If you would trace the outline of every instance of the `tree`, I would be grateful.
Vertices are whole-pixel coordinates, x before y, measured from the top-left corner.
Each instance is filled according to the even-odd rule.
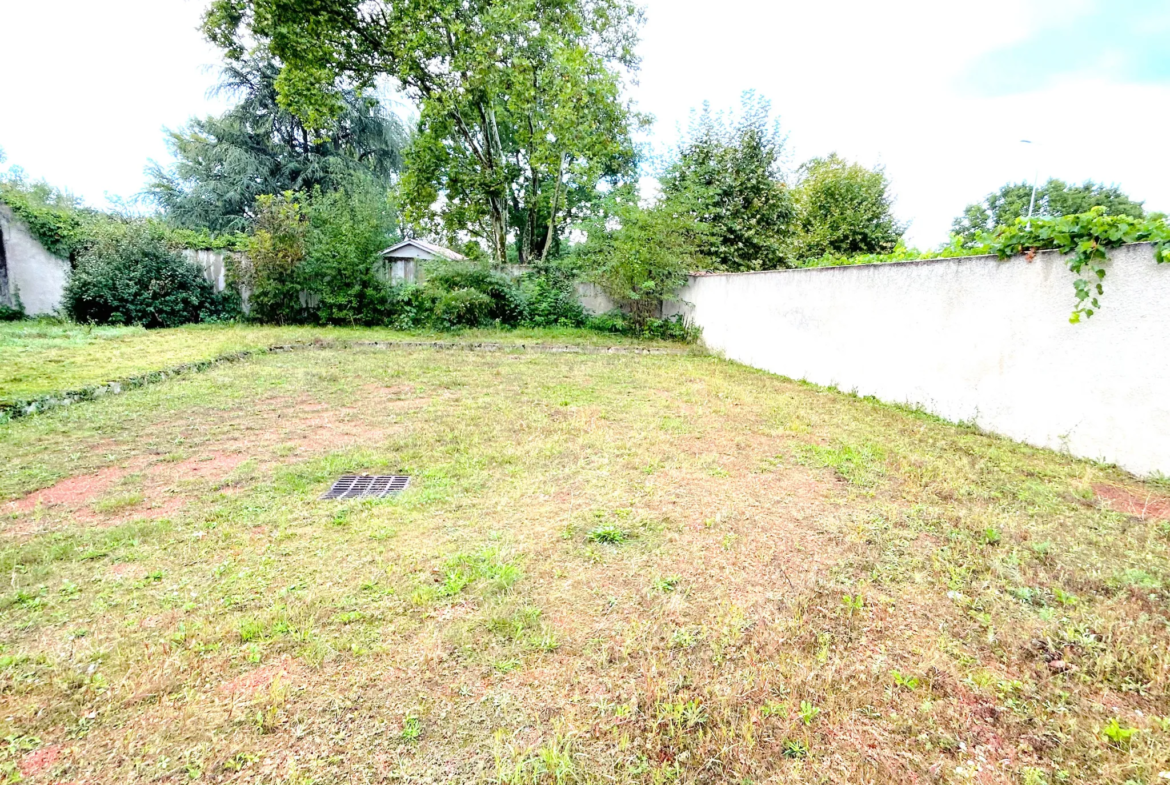
[[[1016,218],[1027,217],[1031,206],[1034,217],[1049,218],[1086,213],[1095,207],[1104,207],[1104,214],[1140,218],[1144,216],[1143,203],[1133,201],[1116,186],[1107,186],[1088,181],[1080,185],[1070,185],[1058,179],[1051,179],[1036,189],[1035,204],[1032,203],[1032,185],[1027,183],[1009,183],[980,202],[966,206],[963,215],[953,221],[952,232],[969,244],[975,243],[980,232],[990,232],[999,227],[1010,225]]]
[[[693,219],[707,226],[700,252],[713,268],[735,271],[770,269],[788,266],[785,251],[794,218],[794,202],[781,174],[785,138],[770,117],[771,103],[749,91],[743,95],[738,119],[712,113],[708,104],[692,119],[688,134],[661,180],[665,198],[685,207]]]
[[[355,171],[368,171],[387,183],[401,168],[408,135],[401,122],[363,90],[353,89],[338,91],[338,114],[327,124],[313,131],[294,114],[282,107],[278,99],[277,81],[282,69],[270,57],[241,58],[224,68],[218,91],[240,98],[240,102],[222,116],[191,120],[183,129],[167,131],[167,143],[177,162],[168,168],[152,161],[148,169],[147,195],[165,211],[170,222],[178,227],[219,231],[245,231],[255,218],[256,197],[267,194],[334,190]]]
[[[639,328],[656,315],[660,304],[673,298],[686,282],[688,273],[702,265],[699,249],[705,245],[705,226],[694,219],[689,211],[676,209],[676,201],[665,199],[649,209],[640,205],[634,187],[626,186],[607,195],[600,213],[585,224],[586,242],[579,251],[589,275],[614,300],[626,310]]]
[[[593,197],[600,179],[619,180],[632,174],[636,158],[628,127],[639,118],[620,97],[623,74],[637,67],[634,49],[641,13],[631,0],[417,0],[408,4],[386,0],[215,0],[205,18],[204,32],[232,58],[240,58],[249,46],[263,46],[283,64],[276,82],[280,103],[314,128],[328,125],[342,111],[345,88],[368,85],[381,76],[391,76],[420,106],[420,129],[411,150],[402,189],[407,219],[435,230],[466,231],[486,239],[496,261],[506,260],[509,235],[515,240],[521,262],[545,256],[573,211]]]
[[[794,259],[813,259],[830,253],[848,256],[863,254],[886,253],[893,251],[906,228],[894,218],[888,180],[882,167],[871,169],[842,159],[834,153],[826,158],[813,158],[798,169],[798,182],[794,190],[796,209],[796,230],[791,253]]]

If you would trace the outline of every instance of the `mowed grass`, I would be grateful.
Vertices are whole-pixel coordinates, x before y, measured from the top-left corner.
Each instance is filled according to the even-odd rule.
[[[0,323],[0,405],[81,389],[194,362],[205,361],[240,352],[261,350],[277,345],[297,345],[318,341],[333,342],[387,340],[487,341],[510,344],[531,342],[599,345],[634,344],[633,340],[584,330],[568,329],[536,330],[471,330],[454,333],[406,333],[381,329],[331,327],[279,327],[239,324],[223,325],[192,325],[179,328],[149,331],[139,327],[88,326],[47,320]]]
[[[0,633],[0,776],[34,782],[873,783],[1157,783],[1170,766],[1167,489],[1104,467],[1012,443],[911,412],[781,379],[702,355],[489,353],[327,348],[261,357],[1,426]],[[317,500],[335,477],[348,472],[409,473],[412,486],[396,499],[339,503]]]

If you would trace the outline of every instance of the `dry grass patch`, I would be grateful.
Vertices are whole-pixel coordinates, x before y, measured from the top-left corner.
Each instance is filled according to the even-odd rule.
[[[8,580],[0,610],[1,771],[36,782],[355,782],[633,783],[814,782],[1155,783],[1170,766],[1167,672],[1168,535],[1151,500],[1137,513],[1128,502],[1165,493],[1111,469],[1028,448],[917,414],[783,380],[702,356],[538,355],[322,350],[263,358],[2,427],[0,493],[9,499],[0,536],[0,571]],[[356,471],[410,474],[412,486],[396,499],[336,503],[317,500],[335,476]]]

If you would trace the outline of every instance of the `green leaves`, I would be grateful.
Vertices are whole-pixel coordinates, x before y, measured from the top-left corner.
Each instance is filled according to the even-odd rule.
[[[1170,263],[1170,225],[1160,214],[1144,219],[1125,214],[1109,215],[1104,206],[1097,206],[1084,213],[1048,218],[1018,218],[1011,224],[1002,227],[992,236],[980,235],[979,240],[984,242],[987,250],[1003,259],[1039,250],[1052,249],[1070,257],[1067,263],[1070,271],[1078,276],[1074,281],[1076,305],[1069,321],[1074,324],[1091,317],[1101,307],[1099,297],[1104,294],[1103,282],[1107,274],[1104,265],[1108,258],[1108,250],[1128,243],[1155,242],[1155,260],[1159,263]]]

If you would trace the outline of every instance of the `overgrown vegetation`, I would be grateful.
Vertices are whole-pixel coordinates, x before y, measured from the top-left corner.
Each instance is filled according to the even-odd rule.
[[[841,782],[1156,783],[1170,756],[1165,610],[1170,574],[1167,489],[1104,466],[1024,446],[907,410],[775,377],[702,355],[542,354],[324,348],[259,358],[0,426],[2,472],[0,651],[0,762],[29,781],[378,781],[390,766],[404,778],[465,782],[823,782],[828,771]],[[160,331],[60,326],[59,346],[20,352],[0,342],[0,366],[50,371],[104,358],[158,357],[157,342],[179,336],[193,349],[255,327],[196,327]],[[351,471],[411,474],[410,490],[393,500],[318,502],[334,477]],[[111,352],[100,335],[134,338]]]
[[[1075,276],[1073,283],[1075,305],[1069,321],[1076,323],[1100,310],[1107,269],[1108,251],[1130,243],[1153,242],[1156,263],[1170,263],[1170,223],[1162,214],[1134,217],[1126,213],[1109,214],[1106,207],[1098,206],[1085,213],[1052,217],[1018,218],[990,233],[977,233],[973,242],[954,234],[950,243],[935,251],[921,251],[899,244],[891,253],[849,256],[830,254],[806,262],[803,266],[816,267],[882,263],[980,255],[997,255],[1002,259],[1043,250],[1056,250],[1068,257],[1067,264]]]
[[[218,294],[199,268],[168,247],[165,234],[151,224],[142,222],[124,223],[106,222],[90,237],[65,285],[63,307],[70,318],[83,323],[106,324],[132,324],[147,327],[173,327],[191,322],[212,321],[230,316],[233,309],[223,294]]]
[[[962,216],[955,219],[951,232],[968,244],[977,244],[981,234],[990,234],[1001,228],[1012,226],[1017,218],[1027,218],[1030,213],[1037,218],[1055,218],[1086,213],[1099,206],[1105,214],[1141,219],[1145,214],[1142,203],[1134,201],[1115,186],[1108,186],[1088,181],[1080,185],[1070,185],[1061,180],[1053,178],[1035,188],[1033,197],[1033,183],[1008,183],[980,202],[966,206]]]

